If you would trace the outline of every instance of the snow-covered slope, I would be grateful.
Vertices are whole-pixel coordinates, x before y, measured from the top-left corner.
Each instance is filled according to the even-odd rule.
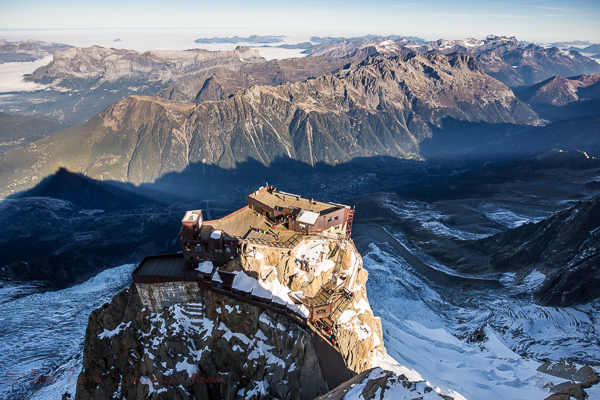
[[[535,370],[546,360],[570,359],[582,363],[600,360],[599,330],[600,300],[584,306],[557,308],[536,306],[530,300],[528,282],[535,281],[534,277],[516,288],[510,283],[514,276],[504,276],[505,287],[469,277],[445,274],[451,269],[433,263],[418,249],[412,248],[401,233],[388,228],[388,240],[370,243],[367,250],[362,249],[364,264],[370,275],[367,287],[374,313],[382,319],[384,342],[389,355],[402,365],[412,368],[433,386],[445,393],[455,392],[467,399],[543,399],[550,395],[549,388],[565,381]],[[445,287],[431,281],[415,268],[416,259],[450,279],[470,281],[472,283]],[[483,341],[469,342],[477,328],[486,335]],[[401,255],[398,250],[398,243],[409,252]]]

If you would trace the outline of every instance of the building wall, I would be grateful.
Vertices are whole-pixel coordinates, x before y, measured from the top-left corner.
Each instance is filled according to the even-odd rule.
[[[202,240],[195,238],[196,234],[191,233],[183,228],[180,232],[180,242],[184,259],[186,265],[197,265],[202,262],[207,261],[211,261],[216,265],[220,266],[225,264],[236,257],[241,253],[241,242],[237,240],[226,240],[222,237],[219,239]]]
[[[314,226],[308,226],[308,233],[316,233],[324,231],[329,229],[335,226],[344,226],[346,222],[346,208],[341,208],[324,215],[320,215],[316,222]]]
[[[160,312],[165,308],[175,304],[193,302],[198,302],[202,301],[202,292],[199,287],[197,282],[165,282],[161,283],[136,283],[136,287],[144,307],[148,308],[151,312],[156,313]]]
[[[275,218],[274,217],[274,209],[262,203],[250,196],[247,196],[247,203],[250,209],[254,210],[260,214],[264,215],[271,219]]]

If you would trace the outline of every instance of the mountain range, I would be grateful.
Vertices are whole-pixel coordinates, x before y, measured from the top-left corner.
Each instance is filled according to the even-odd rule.
[[[256,86],[241,90],[224,100],[195,103],[174,102],[156,97],[134,96],[118,101],[83,125],[58,132],[26,148],[9,154],[1,161],[0,168],[5,193],[26,187],[62,166],[97,179],[108,179],[135,183],[150,182],[171,171],[181,171],[189,165],[199,163],[233,169],[237,164],[253,158],[266,166],[278,158],[287,158],[313,165],[320,162],[333,165],[359,157],[383,155],[405,158],[420,158],[419,143],[432,135],[432,127],[440,127],[447,118],[475,123],[529,124],[538,117],[532,110],[516,98],[510,89],[486,74],[471,57],[408,53],[390,58],[369,58],[363,62],[348,65],[336,73],[285,86]]]
[[[556,47],[546,48],[532,44],[526,46],[513,37],[509,37],[489,35],[483,40],[474,39],[454,40],[441,39],[433,42],[426,43],[409,40],[404,38],[395,40],[383,38],[359,39],[350,39],[319,44],[304,52],[311,55],[338,56],[348,55],[361,48],[370,47],[385,49],[389,52],[402,52],[404,47],[420,53],[438,53],[452,55],[460,54],[473,56],[482,66],[487,73],[503,82],[510,87],[526,86],[534,84],[556,75],[567,77],[584,74],[595,73],[600,73],[600,65],[576,51],[560,49]]]
[[[50,86],[47,91],[15,96],[15,108],[29,102],[28,108],[73,126],[59,131],[57,122],[0,113],[0,131],[7,154],[0,154],[0,222],[4,228],[0,235],[0,301],[12,316],[10,329],[0,329],[7,356],[2,362],[21,373],[32,366],[28,357],[45,360],[41,373],[73,380],[73,373],[110,377],[100,383],[79,380],[77,397],[144,396],[160,387],[125,381],[127,374],[190,380],[194,370],[210,375],[229,370],[231,382],[218,393],[191,382],[165,394],[224,397],[219,393],[278,393],[279,398],[304,391],[307,399],[326,392],[319,367],[300,331],[270,315],[217,298],[202,305],[174,306],[160,316],[143,308],[133,286],[91,314],[84,347],[55,355],[56,341],[83,343],[90,300],[102,285],[98,280],[52,294],[27,292],[59,289],[77,284],[111,266],[140,261],[145,255],[178,252],[180,220],[187,209],[201,209],[206,220],[217,219],[239,208],[245,196],[267,181],[293,193],[357,207],[351,238],[363,256],[365,270],[352,313],[359,315],[400,366],[392,372],[369,370],[320,398],[383,394],[389,398],[447,398],[442,393],[471,398],[545,397],[545,393],[574,390],[563,378],[590,386],[587,375],[575,379],[576,371],[594,369],[552,362],[565,359],[580,364],[597,362],[600,219],[600,123],[598,89],[600,74],[588,73],[589,60],[565,49],[549,49],[503,37],[425,43],[417,38],[367,36],[353,39],[323,38],[306,47],[312,55],[299,59],[265,61],[256,51],[241,47],[231,52],[155,51],[142,53],[98,47],[57,50],[53,63],[36,71],[29,80]],[[365,359],[364,325],[349,325],[339,338],[349,366],[363,365]],[[126,286],[134,265],[100,273],[97,278]],[[23,381],[1,387],[14,397],[41,390]],[[85,304],[85,318],[76,324],[62,317],[78,313],[63,305]],[[276,250],[259,261],[271,278]],[[273,360],[266,349],[287,343]],[[546,373],[574,369],[557,380]],[[64,394],[67,386],[49,385],[53,393]],[[383,322],[374,330],[371,309]],[[238,341],[244,331],[252,344]]]
[[[93,46],[69,48],[55,52],[52,61],[47,65],[39,68],[24,79],[38,84],[46,90],[20,94],[11,98],[10,102],[3,108],[8,112],[52,119],[66,126],[82,124],[114,102],[131,94],[141,94],[154,95],[161,90],[178,82],[209,76],[221,70],[235,70],[246,64],[265,62],[256,50],[240,47],[230,51],[211,51],[195,49],[185,51],[163,50],[140,52],[129,50]]]

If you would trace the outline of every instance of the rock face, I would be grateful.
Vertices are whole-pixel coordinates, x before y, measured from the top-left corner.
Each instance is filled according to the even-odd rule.
[[[441,126],[445,118],[474,122],[527,124],[536,118],[535,113],[517,99],[508,88],[484,73],[470,57],[447,57],[435,54],[424,56],[412,53],[390,59],[377,58],[351,65],[335,74],[287,86],[256,86],[238,92],[225,100],[203,102],[197,105],[172,102],[154,97],[134,96],[118,101],[84,125],[55,133],[25,149],[14,152],[5,158],[0,166],[4,186],[10,189],[32,185],[34,181],[64,166],[75,172],[83,172],[90,177],[139,183],[152,181],[171,171],[180,171],[192,164],[206,164],[228,169],[248,160],[255,160],[267,166],[278,158],[297,160],[312,165],[323,163],[334,165],[359,157],[386,155],[403,158],[420,158],[420,143],[432,134],[432,126]]]
[[[218,294],[191,289],[171,288],[188,293],[196,302],[170,306],[160,313],[151,313],[142,306],[136,287],[132,287],[116,296],[111,303],[91,314],[87,331],[83,370],[79,376],[76,399],[136,398],[167,399],[258,399],[268,398],[311,399],[325,392],[326,388],[310,336],[286,318],[245,303],[237,303]]]
[[[383,345],[381,320],[373,315],[366,293],[367,272],[362,269],[362,260],[352,242],[342,237],[311,236],[300,241],[291,248],[249,242],[243,254],[219,269],[237,275],[236,280],[260,285],[263,290],[291,305],[290,291],[295,290],[296,296],[314,297],[322,286],[334,279],[335,284],[354,294],[347,302],[334,300],[330,333],[337,342],[337,348],[327,341],[316,327],[234,297],[201,288],[197,282],[138,283],[116,296],[111,303],[92,313],[87,327],[83,369],[78,380],[77,399],[130,398],[153,398],[184,399],[192,397],[206,399],[311,399],[326,392],[325,376],[336,380],[336,372],[321,370],[326,365],[335,366],[342,377],[348,370],[358,374],[377,365],[387,356]],[[304,260],[305,269],[299,268],[295,260]],[[338,361],[331,363],[327,357],[335,357]]]
[[[519,93],[519,98],[530,104],[546,104],[556,106],[563,106],[567,104],[581,100],[600,100],[600,74],[589,74],[575,77],[567,78],[556,76],[533,86]]]
[[[330,392],[320,396],[316,400],[333,400],[354,399],[377,400],[400,400],[429,399],[452,400],[452,397],[436,393],[425,381],[412,381],[408,379],[403,375],[398,375],[393,372],[384,370],[380,368],[375,368],[363,372]]]
[[[157,50],[141,53],[132,50],[114,49],[105,48],[100,46],[93,46],[88,48],[72,48],[54,53],[54,60],[48,65],[38,69],[26,79],[34,82],[72,88],[84,88],[117,82],[144,83],[158,82],[163,83],[170,82],[174,83],[180,80],[206,75],[222,70],[238,68],[241,64],[266,61],[257,52],[246,47],[239,47],[232,51],[210,51],[199,49],[183,51]]]
[[[311,239],[301,242],[288,253],[278,250],[255,246],[260,255],[258,259],[254,257],[242,257],[240,266],[231,265],[232,270],[243,270],[248,274],[255,274],[260,279],[266,282],[276,281],[294,291],[302,291],[306,297],[314,297],[322,285],[328,282],[334,272],[351,280],[353,268],[358,268],[354,284],[349,290],[354,296],[337,320],[337,324],[332,330],[339,345],[339,350],[348,368],[356,373],[372,368],[386,355],[382,337],[383,333],[380,319],[374,316],[367,297],[366,284],[368,273],[362,267],[362,260],[351,242],[339,242],[322,239]],[[305,273],[296,267],[295,260],[305,258],[305,254],[321,249],[324,254],[336,254],[335,246],[340,246],[338,251],[342,252],[341,264],[337,273],[333,262],[326,257],[320,262],[308,257],[309,263],[315,266],[314,272]]]

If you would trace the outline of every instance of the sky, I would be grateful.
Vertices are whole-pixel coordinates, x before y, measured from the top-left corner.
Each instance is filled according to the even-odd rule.
[[[559,1],[555,0],[500,1],[384,0],[363,1],[315,0],[306,1],[276,0],[241,1],[237,0],[206,1],[202,0],[104,0],[100,1],[76,0],[0,0],[0,30],[48,30],[139,28],[168,28],[199,29],[216,32],[218,36],[226,36],[232,32],[288,34],[355,36],[369,34],[417,36],[430,40],[442,38],[457,39],[468,37],[482,38],[489,34],[515,36],[520,40],[543,42],[570,40],[586,40],[596,43],[600,42],[600,0]]]

